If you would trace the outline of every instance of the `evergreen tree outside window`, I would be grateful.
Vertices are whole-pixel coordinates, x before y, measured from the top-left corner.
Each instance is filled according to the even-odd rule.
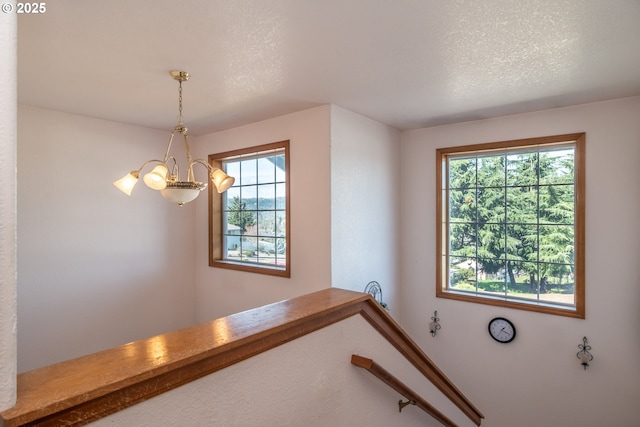
[[[288,175],[289,153],[289,141],[275,143],[241,150],[209,155],[209,161],[213,166],[222,168],[229,175],[236,179],[234,185],[221,195],[210,188],[210,266],[282,276],[290,278],[289,185]]]
[[[436,153],[437,163],[437,234],[436,295],[440,297],[575,317],[584,319],[584,197],[585,175],[584,152],[585,134],[575,134],[438,149]]]

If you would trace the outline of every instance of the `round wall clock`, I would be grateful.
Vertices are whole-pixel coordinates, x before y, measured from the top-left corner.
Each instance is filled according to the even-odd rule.
[[[506,344],[514,340],[516,335],[516,331],[515,327],[512,322],[505,318],[500,317],[496,317],[490,321],[488,325],[488,329],[489,333],[493,339],[500,343]]]

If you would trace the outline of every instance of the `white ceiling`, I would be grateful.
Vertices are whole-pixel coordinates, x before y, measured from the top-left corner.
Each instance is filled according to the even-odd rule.
[[[174,68],[189,71],[192,77],[184,86],[184,119],[191,132],[200,135],[330,102],[403,130],[635,95],[640,95],[640,0],[191,0],[183,1],[151,0],[60,0],[47,2],[44,15],[19,15],[18,52],[18,91],[20,103],[167,130],[175,126],[177,111],[177,84],[167,73]]]

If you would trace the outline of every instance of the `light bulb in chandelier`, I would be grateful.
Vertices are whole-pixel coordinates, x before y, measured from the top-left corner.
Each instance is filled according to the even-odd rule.
[[[124,193],[130,196],[133,189],[139,178],[139,171],[132,171],[126,175],[122,178],[116,181],[114,181],[114,185]]]
[[[150,188],[156,190],[161,190],[167,187],[167,181],[168,169],[165,165],[161,164],[154,167],[152,171],[144,175],[143,180],[146,185]]]
[[[234,184],[235,178],[228,175],[221,169],[213,169],[210,175],[212,181],[216,188],[218,193],[223,193]]]

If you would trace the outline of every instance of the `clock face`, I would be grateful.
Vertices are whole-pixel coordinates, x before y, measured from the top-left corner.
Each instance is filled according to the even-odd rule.
[[[508,343],[514,340],[516,334],[516,330],[512,322],[504,318],[500,317],[496,317],[489,322],[488,329],[490,334],[492,338],[501,343]]]

